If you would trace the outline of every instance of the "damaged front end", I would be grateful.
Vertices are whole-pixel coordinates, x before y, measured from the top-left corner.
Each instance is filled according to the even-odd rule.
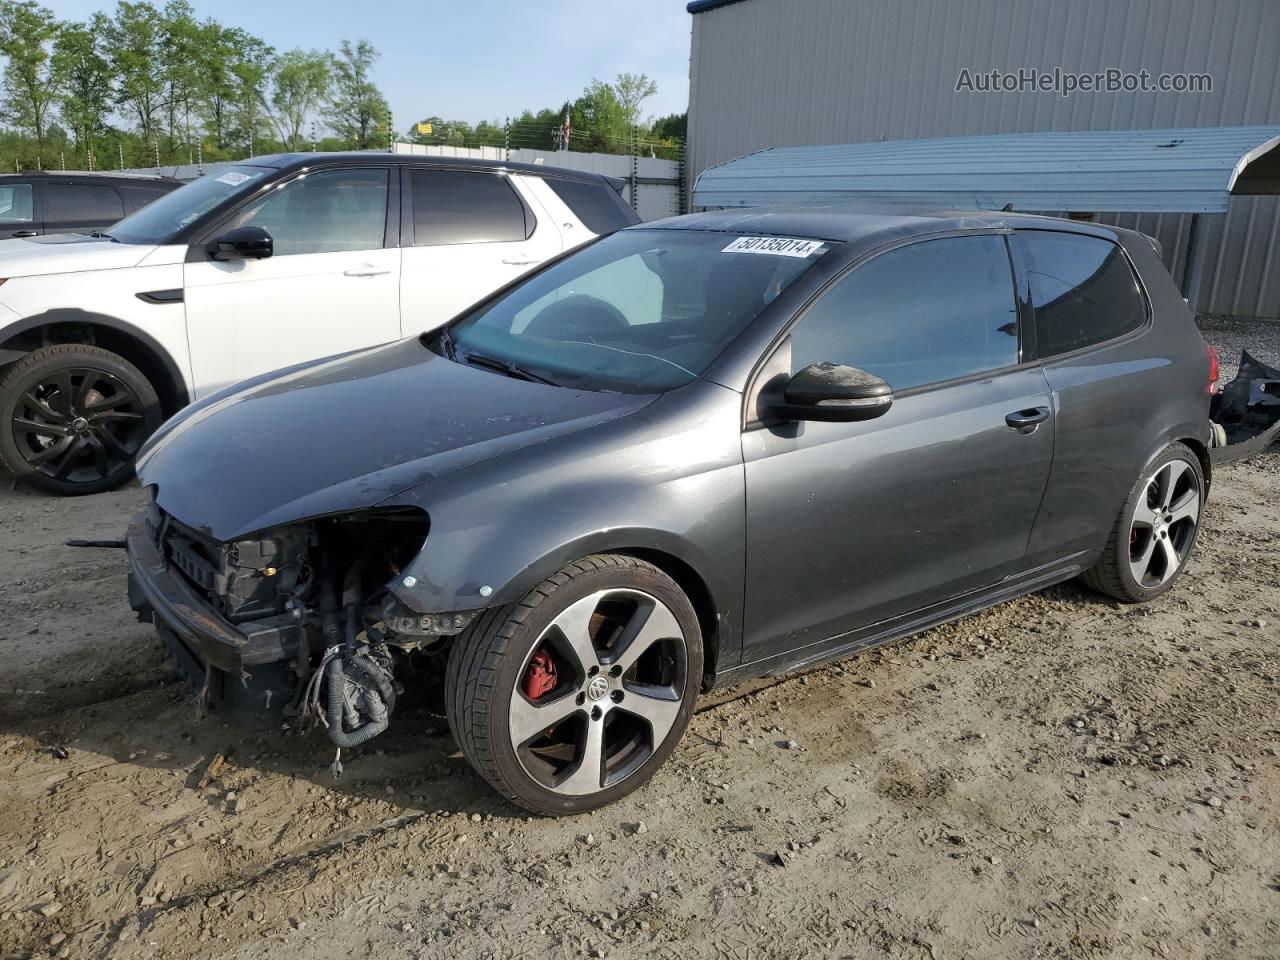
[[[1214,446],[1210,452],[1214,464],[1224,464],[1246,459],[1264,451],[1280,438],[1280,371],[1261,362],[1243,350],[1237,375],[1212,398],[1210,414],[1214,429]]]
[[[407,609],[386,587],[423,548],[430,524],[424,511],[410,508],[375,508],[288,524],[224,543],[178,521],[153,503],[130,524],[127,541],[131,569],[129,587],[130,603],[142,620],[155,622],[166,648],[213,708],[241,722],[275,723],[294,717],[320,725],[338,748],[360,746],[388,728],[399,692],[397,673],[421,669],[421,657],[434,658],[472,621],[476,611],[426,615]]]

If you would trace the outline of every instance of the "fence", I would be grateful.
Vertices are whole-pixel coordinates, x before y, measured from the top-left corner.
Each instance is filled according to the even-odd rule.
[[[596,173],[626,180],[623,197],[644,221],[682,214],[686,194],[683,186],[684,166],[682,161],[648,157],[567,151],[553,151],[522,148],[486,147],[458,147],[395,143],[392,152],[399,154],[468,158],[536,164]],[[204,164],[137,168],[119,172],[167,176],[182,180],[191,180],[233,165],[229,163],[208,163]]]

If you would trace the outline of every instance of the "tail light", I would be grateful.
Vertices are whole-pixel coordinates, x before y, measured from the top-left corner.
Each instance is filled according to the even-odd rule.
[[[1209,360],[1209,375],[1208,394],[1214,395],[1220,392],[1221,386],[1219,382],[1220,376],[1220,367],[1218,355],[1216,350],[1213,346],[1207,345],[1207,349]]]

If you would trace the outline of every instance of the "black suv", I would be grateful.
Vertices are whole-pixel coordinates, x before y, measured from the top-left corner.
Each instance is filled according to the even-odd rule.
[[[0,238],[29,237],[49,233],[85,233],[105,228],[182,185],[181,181],[168,178],[127,175],[48,173],[35,172],[0,176]]]

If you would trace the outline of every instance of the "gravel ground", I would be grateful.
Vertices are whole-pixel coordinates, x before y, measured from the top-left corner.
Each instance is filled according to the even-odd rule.
[[[1277,958],[1280,949],[1280,450],[1218,472],[1197,554],[1176,590],[1147,607],[1123,607],[1070,584],[1002,605],[883,650],[705,706],[671,761],[646,788],[612,808],[569,820],[530,820],[499,801],[471,771],[438,721],[412,712],[347,764],[347,779],[332,781],[324,740],[273,733],[249,737],[200,717],[125,604],[122,555],[60,547],[66,537],[116,537],[142,498],[138,489],[61,502],[0,486],[4,578],[0,585],[0,957],[193,958],[476,957],[1133,957]],[[1214,328],[1206,332],[1228,358],[1245,342],[1271,363],[1280,361],[1280,332]]]

